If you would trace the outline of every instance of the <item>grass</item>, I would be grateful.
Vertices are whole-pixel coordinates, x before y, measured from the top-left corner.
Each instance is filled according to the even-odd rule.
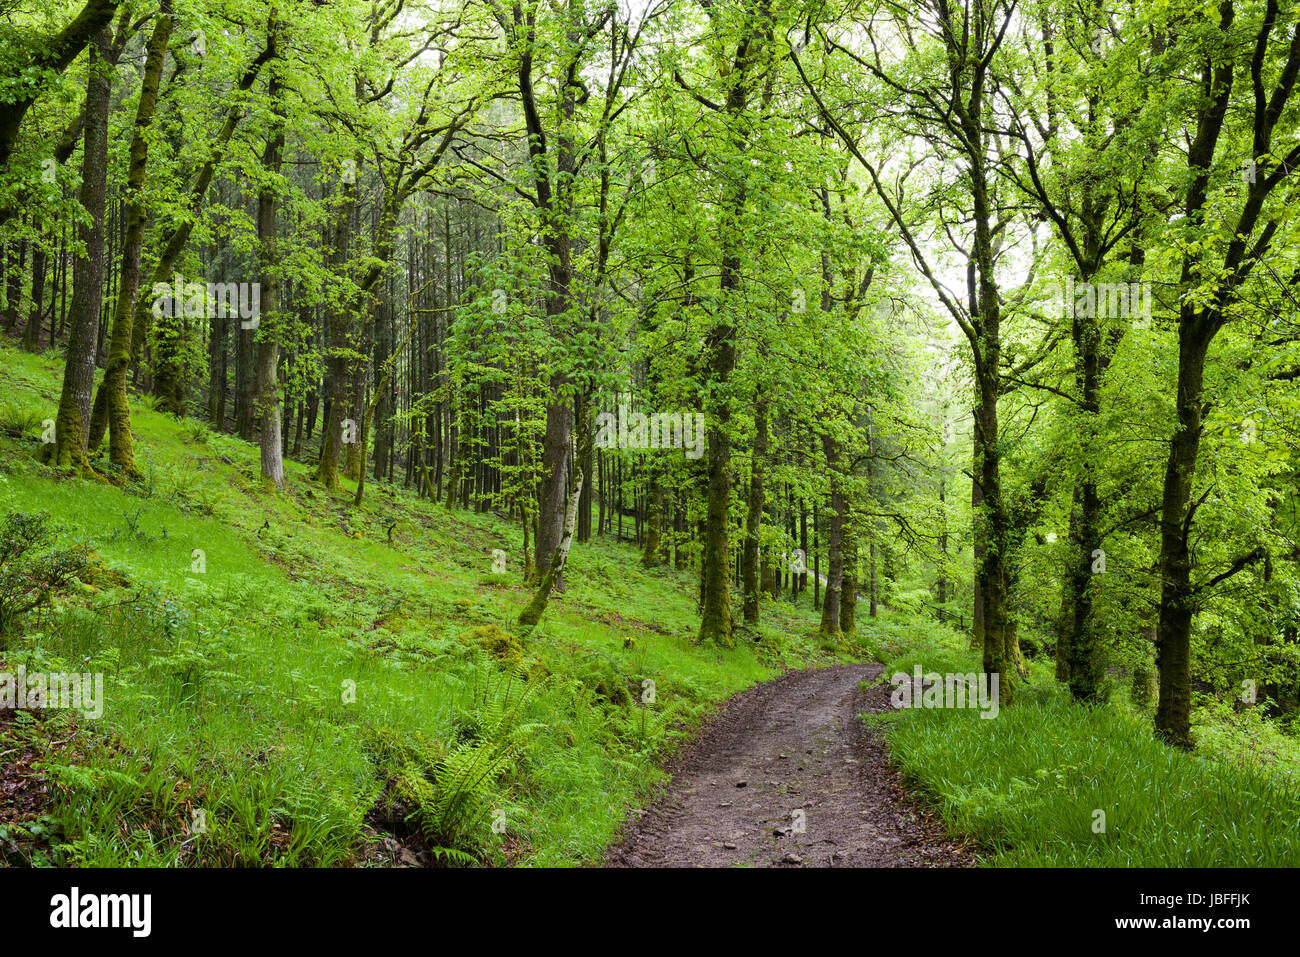
[[[781,671],[846,659],[819,646],[812,609],[779,602],[765,606],[760,638],[730,650],[698,646],[693,573],[641,568],[635,548],[601,540],[573,546],[568,587],[525,642],[503,640],[530,594],[518,579],[521,531],[490,515],[448,510],[395,487],[371,483],[362,509],[351,508],[351,482],[332,496],[311,480],[310,465],[286,461],[286,489],[278,494],[260,485],[256,447],[136,403],[133,412],[142,482],[87,482],[53,473],[37,462],[41,423],[54,415],[61,372],[57,356],[34,357],[0,345],[0,497],[6,510],[48,513],[61,529],[60,542],[88,541],[111,574],[100,576],[31,619],[21,634],[0,647],[0,670],[104,673],[104,717],[94,721],[70,712],[0,712],[0,752],[19,755],[53,791],[38,815],[0,817],[0,860],[41,865],[363,865],[405,860],[568,866],[596,861],[631,807],[648,801],[663,778],[659,763],[722,698]],[[492,574],[494,548],[509,555],[506,575]]]
[[[983,847],[983,863],[995,866],[1149,867],[1300,866],[1300,769],[1289,750],[1255,751],[1256,761],[1242,761],[1242,736],[1202,711],[1198,753],[1190,754],[1159,744],[1152,736],[1150,719],[1116,695],[1110,704],[1086,707],[1074,702],[1044,663],[1030,663],[1030,681],[1018,687],[1016,703],[987,720],[977,710],[913,708],[866,719],[884,726],[893,759],[910,781],[920,786],[954,832],[971,837]],[[886,676],[921,665],[925,671],[967,673],[980,668],[964,637],[941,625],[906,616],[888,616],[870,624],[869,644],[886,664]]]
[[[529,593],[518,580],[521,532],[492,516],[446,510],[389,485],[371,484],[363,508],[351,508],[351,482],[331,496],[311,480],[309,465],[288,461],[283,494],[262,488],[254,446],[136,403],[133,413],[144,480],[125,485],[71,479],[47,470],[34,458],[45,420],[54,416],[60,378],[58,356],[33,357],[0,344],[0,498],[6,510],[47,511],[62,528],[62,544],[85,539],[108,570],[36,617],[0,651],[0,670],[103,672],[104,716],[0,711],[0,754],[52,787],[40,808],[0,809],[0,862],[45,865],[369,865],[403,860],[528,865],[595,863],[630,807],[648,802],[662,782],[660,762],[721,699],[781,670],[844,660],[815,639],[817,617],[806,604],[766,603],[759,638],[730,651],[698,646],[692,573],[641,568],[635,548],[604,540],[573,546],[569,586],[525,643],[507,639]],[[1068,699],[1043,665],[1031,661],[1031,681],[993,721],[970,711],[912,709],[880,717],[897,763],[937,806],[952,829],[979,841],[986,865],[1075,866],[1300,865],[1300,752],[1295,737],[1246,712],[1207,702],[1197,713],[1198,754],[1189,756],[1153,742],[1148,718],[1116,695],[1108,706],[1084,708]],[[913,612],[884,612],[874,620],[862,614],[856,657],[878,657],[894,672],[979,670],[964,637]],[[491,571],[496,547],[509,556],[506,575]]]

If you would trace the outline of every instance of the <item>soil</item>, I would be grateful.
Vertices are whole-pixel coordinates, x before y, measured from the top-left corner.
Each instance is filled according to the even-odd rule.
[[[730,698],[694,741],[684,747],[668,768],[673,777],[666,793],[654,806],[634,813],[604,857],[605,866],[624,867],[948,867],[973,865],[974,848],[948,837],[940,821],[917,803],[888,762],[888,751],[879,731],[865,726],[858,715],[889,709],[889,685],[859,686],[880,674],[879,665],[858,664],[791,672]]]

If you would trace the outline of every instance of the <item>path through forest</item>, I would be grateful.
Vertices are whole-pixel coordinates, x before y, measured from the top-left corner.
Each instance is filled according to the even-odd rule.
[[[730,698],[695,741],[685,747],[668,769],[674,777],[664,798],[628,821],[621,839],[604,855],[607,866],[646,867],[673,866],[967,866],[973,861],[970,850],[946,837],[940,824],[923,813],[909,798],[896,771],[888,766],[886,748],[879,732],[865,727],[856,715],[889,708],[889,685],[860,689],[860,681],[880,674],[880,666],[857,664],[789,673]]]

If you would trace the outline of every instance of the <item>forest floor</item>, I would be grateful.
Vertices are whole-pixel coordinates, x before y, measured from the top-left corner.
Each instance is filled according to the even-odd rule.
[[[37,458],[43,422],[57,410],[62,358],[24,354],[0,341],[0,514],[48,515],[59,547],[85,541],[95,551],[96,571],[0,640],[0,672],[102,674],[103,714],[94,719],[69,710],[0,713],[0,866],[353,866],[462,864],[560,866],[598,863],[631,808],[653,802],[666,777],[661,766],[730,695],[789,670],[868,659],[862,648],[820,640],[812,597],[763,603],[763,620],[727,649],[696,642],[698,573],[666,563],[648,569],[620,526],[572,546],[567,587],[528,636],[518,634],[517,617],[533,593],[523,579],[522,530],[493,514],[433,503],[396,484],[371,481],[358,509],[349,478],[331,492],[315,481],[312,448],[286,459],[283,491],[262,486],[257,445],[156,411],[147,397],[132,397],[141,480],[132,482],[97,458],[107,481],[74,479],[49,469]],[[446,775],[448,756],[487,763],[491,773],[461,790]]]
[[[631,867],[690,866],[883,867],[968,866],[973,863],[972,849],[947,837],[942,825],[914,803],[892,766],[880,730],[865,726],[858,716],[889,709],[889,685],[862,686],[882,672],[879,665],[854,664],[791,672],[729,698],[695,741],[682,749],[669,769],[674,778],[665,796],[651,808],[632,814],[621,839],[606,852],[605,865]]]
[[[728,649],[698,643],[698,573],[664,564],[647,570],[635,545],[607,534],[573,546],[568,587],[528,636],[511,634],[531,591],[522,579],[522,530],[494,515],[427,502],[399,485],[372,482],[359,509],[349,479],[334,493],[314,482],[311,450],[286,460],[286,488],[273,493],[260,484],[258,447],[132,398],[141,480],[131,482],[97,459],[108,481],[78,480],[45,468],[37,456],[43,424],[57,409],[62,357],[26,355],[0,342],[0,513],[48,514],[60,547],[83,541],[94,549],[95,569],[0,643],[0,672],[102,674],[103,715],[9,709],[0,718],[0,866],[148,866],[721,865],[1300,866],[1300,759],[1295,736],[1270,727],[1255,709],[1196,712],[1197,754],[1172,751],[1152,738],[1149,703],[1139,708],[1119,687],[1106,707],[1080,708],[1057,681],[1040,639],[1026,646],[1032,677],[994,722],[975,709],[889,709],[887,684],[861,688],[863,679],[915,669],[965,675],[981,668],[967,636],[925,614],[930,592],[922,579],[897,582],[843,644],[820,639],[811,589],[796,601],[763,601],[762,622]],[[444,787],[448,756],[495,762],[473,789]],[[956,846],[901,787],[899,774],[947,824]],[[508,573],[497,572],[494,548],[510,557]]]

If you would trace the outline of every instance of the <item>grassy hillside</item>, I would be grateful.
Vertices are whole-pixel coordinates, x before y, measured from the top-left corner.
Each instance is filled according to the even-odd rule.
[[[695,576],[670,569],[643,570],[631,546],[599,541],[572,549],[568,587],[525,643],[511,633],[529,593],[520,584],[521,532],[492,516],[449,511],[385,484],[369,484],[364,508],[353,510],[349,483],[335,496],[321,490],[304,464],[287,461],[285,493],[270,493],[259,484],[256,447],[137,404],[133,410],[143,482],[90,482],[54,474],[37,461],[42,419],[54,417],[62,363],[0,346],[0,512],[48,513],[63,543],[88,542],[98,563],[88,580],[35,615],[0,651],[0,671],[103,672],[105,712],[97,721],[72,712],[0,711],[0,756],[10,763],[0,819],[0,854],[14,863],[93,865],[324,865],[455,862],[569,864],[596,860],[630,806],[645,799],[662,776],[655,763],[719,699],[780,671],[844,658],[817,646],[811,609],[767,605],[761,631],[732,652],[696,646]],[[508,553],[507,574],[491,571],[495,547]]]
[[[885,727],[893,761],[927,794],[953,832],[971,837],[984,849],[983,862],[997,866],[1068,867],[1186,867],[1300,866],[1300,743],[1263,721],[1254,708],[1234,714],[1207,707],[1196,712],[1197,753],[1190,754],[1154,741],[1150,705],[1140,706],[1118,691],[1104,705],[1080,706],[1054,678],[1051,661],[1030,661],[1030,680],[1019,689],[1016,704],[985,720],[978,710],[910,708],[865,718]],[[901,672],[971,673],[980,671],[979,654],[970,650],[967,639],[939,623],[877,621],[867,644],[886,665],[883,678]]]

